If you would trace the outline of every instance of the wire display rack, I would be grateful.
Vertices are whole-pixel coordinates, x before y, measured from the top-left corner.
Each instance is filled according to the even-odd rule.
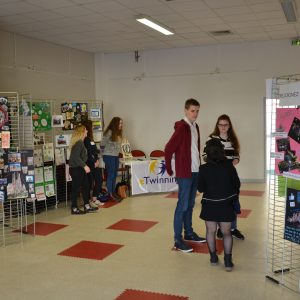
[[[271,132],[270,142],[268,146],[270,154],[269,164],[268,197],[268,225],[267,229],[268,233],[267,242],[267,268],[266,277],[275,283],[280,284],[295,292],[300,293],[300,245],[284,239],[286,204],[286,192],[289,185],[290,179],[276,174],[275,173],[276,131],[276,109],[285,106],[280,106],[279,93],[279,85],[294,81],[300,81],[299,75],[290,76],[275,78],[272,79],[272,99],[266,99],[267,103],[267,127]],[[297,108],[294,106],[289,106],[289,108]]]

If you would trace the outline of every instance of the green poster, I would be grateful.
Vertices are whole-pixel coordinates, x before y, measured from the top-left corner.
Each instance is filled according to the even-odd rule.
[[[41,102],[39,103],[33,103],[32,106],[32,115],[33,127],[34,131],[47,131],[51,129],[51,116],[50,103]]]

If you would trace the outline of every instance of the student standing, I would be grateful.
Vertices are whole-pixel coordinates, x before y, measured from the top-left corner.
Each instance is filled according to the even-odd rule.
[[[194,250],[183,241],[205,242],[205,239],[200,237],[193,231],[192,224],[192,217],[196,194],[197,192],[197,184],[200,161],[200,137],[199,128],[196,122],[199,113],[200,105],[198,101],[194,99],[188,99],[185,103],[185,118],[175,123],[175,130],[165,147],[165,157],[167,173],[172,177],[173,173],[171,162],[173,155],[175,155],[175,168],[178,187],[178,200],[174,215],[174,248],[183,252],[190,252]],[[184,241],[182,235],[182,230],[184,227]]]
[[[97,195],[98,197],[100,193],[102,188],[102,171],[100,167],[99,155],[99,151],[96,146],[93,135],[92,121],[91,120],[87,120],[84,124],[87,130],[87,135],[85,139],[84,140],[84,144],[87,150],[88,158],[86,163],[90,169],[90,171],[88,174],[88,178],[90,186],[90,190],[92,190],[92,198],[90,202],[91,207],[97,207],[102,204],[98,199],[97,201]]]
[[[236,170],[231,161],[227,160],[225,155],[224,148],[220,140],[212,138],[214,139],[207,141],[204,151],[206,155],[205,161],[208,162],[200,167],[199,172],[198,191],[203,193],[201,204],[202,206],[200,217],[201,219],[205,220],[206,228],[206,239],[210,254],[210,261],[212,265],[216,265],[218,262],[218,257],[216,253],[216,233],[217,225],[218,223],[223,233],[224,259],[225,267],[226,271],[231,271],[233,267],[232,256],[232,247],[231,222],[235,219],[234,205],[238,200],[239,195],[240,183]]]
[[[234,166],[238,164],[240,160],[240,146],[239,141],[233,127],[231,120],[229,116],[224,114],[219,116],[216,123],[214,131],[210,134],[209,138],[216,138],[220,140],[224,147],[226,158],[231,161]],[[233,237],[244,241],[245,237],[237,227],[237,217],[235,214],[235,218],[231,225],[231,232]],[[241,213],[240,208],[240,204],[241,203],[237,202],[235,208],[236,215],[237,214]],[[217,232],[217,236],[220,240],[224,237],[220,228],[218,228]]]
[[[122,199],[115,193],[116,181],[117,175],[119,167],[119,154],[121,151],[121,143],[123,135],[123,120],[119,117],[114,117],[109,124],[104,133],[103,138],[100,145],[101,149],[103,149],[103,160],[105,164],[105,168],[107,173],[107,179],[106,183],[107,187],[107,191],[109,194],[110,199],[118,202]]]
[[[72,201],[71,208],[71,213],[77,215],[95,211],[99,208],[94,208],[90,206],[89,201],[89,184],[87,175],[90,171],[90,169],[87,165],[86,162],[88,158],[87,152],[83,141],[87,135],[87,131],[84,125],[78,125],[74,130],[71,138],[70,145],[70,159],[69,157],[70,174],[72,178],[72,182],[71,201]],[[84,204],[84,211],[79,210],[77,203],[77,198],[80,192],[80,188],[82,188],[82,192]]]

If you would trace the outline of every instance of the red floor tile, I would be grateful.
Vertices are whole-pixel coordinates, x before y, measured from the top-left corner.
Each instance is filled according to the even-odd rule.
[[[240,192],[240,196],[254,196],[259,197],[263,196],[265,192],[263,191],[246,190],[245,190],[241,190]]]
[[[122,247],[123,247],[123,245],[115,244],[111,244],[98,242],[86,241],[81,241],[73,246],[59,253],[58,254],[58,255],[90,259],[101,260],[105,258],[113,253]]]
[[[38,235],[45,236],[50,234],[67,226],[69,225],[57,224],[40,222],[36,222],[35,225],[35,234]],[[22,230],[24,233],[33,234],[34,234],[34,224],[31,224],[26,227],[23,227]]]
[[[168,194],[164,197],[167,198],[178,198],[178,193],[176,192],[172,192]]]
[[[140,299],[147,300],[188,300],[189,298],[187,297],[172,295],[165,294],[152,292],[142,291],[138,290],[126,289],[122,294],[115,299],[116,300],[142,300]]]
[[[194,249],[193,252],[196,253],[201,253],[208,254],[209,252],[207,245],[207,243],[202,243],[189,241],[185,241],[186,243],[187,244]],[[223,245],[223,240],[218,240],[217,238],[216,243],[217,254],[221,254],[223,251],[224,250]]]
[[[253,210],[247,209],[241,209],[241,214],[236,215],[240,218],[247,218],[250,214],[252,211]]]
[[[128,219],[124,219],[106,228],[109,229],[120,230],[138,232],[144,232],[146,231],[158,223],[158,222],[151,221],[135,220]]]
[[[99,207],[100,209],[103,208],[108,208],[116,205],[120,203],[121,202],[110,201],[106,201],[104,205],[100,205]]]

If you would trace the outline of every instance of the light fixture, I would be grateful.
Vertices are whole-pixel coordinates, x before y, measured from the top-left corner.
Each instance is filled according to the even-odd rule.
[[[294,0],[280,0],[281,5],[286,18],[287,22],[297,22],[297,17],[296,13],[295,4]]]
[[[148,16],[144,15],[140,15],[136,17],[136,20],[141,23],[166,35],[173,35],[174,33],[166,26],[162,24]]]

